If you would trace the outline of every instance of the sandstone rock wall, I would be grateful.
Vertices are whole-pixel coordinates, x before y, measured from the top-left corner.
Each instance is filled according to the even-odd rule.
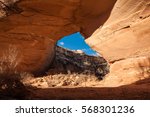
[[[149,60],[150,52],[150,0],[117,0],[117,1],[108,19],[104,24],[104,25],[97,29],[93,35],[89,38],[86,40],[88,44],[103,55],[109,62],[111,65],[110,69],[110,73],[106,79],[106,86],[114,86],[118,85],[129,84],[141,79],[146,78],[150,78],[150,63],[149,65],[150,59]]]
[[[93,48],[103,55],[110,64],[110,73],[108,79],[109,80],[111,75],[113,75],[114,71],[119,71],[114,75],[120,79],[124,79],[124,74],[126,74],[126,79],[130,79],[131,77],[135,80],[132,81],[140,80],[136,74],[140,75],[144,78],[143,72],[139,72],[139,68],[140,70],[144,69],[144,74],[149,74],[149,69],[150,37],[149,39],[150,31],[150,0],[83,0],[22,0],[17,2],[13,9],[7,9],[7,17],[0,19],[0,56],[1,64],[7,64],[9,63],[8,59],[6,62],[4,58],[9,58],[9,54],[5,54],[5,57],[2,56],[9,50],[10,47],[16,48],[13,50],[18,50],[17,59],[13,60],[18,62],[16,68],[21,71],[36,72],[43,71],[46,67],[50,65],[51,61],[54,56],[54,50],[55,42],[62,37],[69,34],[79,31],[86,37],[89,37],[94,31],[94,34],[86,40]],[[133,59],[133,63],[132,67],[136,69],[131,69],[133,75],[129,76],[129,72],[126,72],[126,69],[130,69],[130,59]],[[116,84],[127,84],[132,83],[124,81],[120,83],[120,81],[116,80]],[[137,68],[137,61],[139,65]],[[120,66],[122,67],[120,73]],[[145,59],[147,63],[145,65]],[[147,79],[150,76],[146,76]]]
[[[8,34],[6,35],[0,35],[0,73],[7,73],[8,71],[13,72],[31,72],[38,75],[39,74],[45,71],[50,65],[55,53],[54,46],[54,42],[52,41],[47,37],[47,38],[45,37],[34,35],[27,34],[29,35],[21,34]]]
[[[150,4],[150,0],[127,0],[129,1],[123,0],[118,0],[113,9],[108,19],[104,24],[104,25],[99,28],[87,41],[91,46],[100,52],[105,56],[107,60],[112,61],[123,59],[133,56],[139,56],[143,54],[148,54],[149,52],[150,42],[150,37],[149,39],[150,31]]]
[[[14,0],[0,0],[2,1],[10,7],[5,8],[4,12],[7,17],[3,17],[0,21],[0,50],[3,52],[0,52],[1,56],[6,51],[7,51],[10,45],[19,50],[17,58],[15,61],[18,63],[16,67],[23,72],[38,72],[42,70],[40,69],[45,69],[45,66],[49,66],[54,55],[54,51],[53,47],[55,46],[55,42],[63,36],[71,34],[75,32],[81,31],[86,37],[92,34],[94,30],[96,30],[99,25],[103,24],[106,20],[116,0],[105,0],[105,2],[102,0],[43,0],[21,0],[17,2],[14,6],[9,4],[14,2]],[[5,56],[10,57],[6,53]],[[3,64],[4,60],[0,62]]]

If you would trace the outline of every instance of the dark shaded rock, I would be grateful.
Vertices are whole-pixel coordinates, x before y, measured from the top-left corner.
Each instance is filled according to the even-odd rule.
[[[58,46],[56,48],[56,52],[55,65],[56,63],[59,68],[57,68],[62,70],[60,71],[65,71],[63,70],[69,71],[73,71],[84,72],[88,74],[88,73],[93,74],[94,74],[99,77],[98,78],[102,79],[109,71],[109,69],[107,61],[101,56],[91,56],[84,54],[86,53],[81,52],[68,50]]]

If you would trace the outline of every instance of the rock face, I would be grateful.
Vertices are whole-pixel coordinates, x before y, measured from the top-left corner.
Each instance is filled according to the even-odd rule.
[[[129,84],[141,79],[146,78],[150,78],[150,63],[149,65],[150,59],[149,60],[150,54],[150,0],[117,0],[117,1],[110,15],[110,16],[103,26],[102,26],[96,30],[96,31],[91,37],[87,39],[87,43],[89,43],[93,48],[99,52],[109,61],[111,65],[110,69],[110,73],[106,79],[106,86],[116,86],[125,84]]]
[[[19,34],[21,35],[15,34],[10,34],[4,33],[8,35],[0,35],[0,73],[7,73],[9,69],[12,72],[17,72],[15,71],[22,72],[31,72],[35,74],[37,74],[41,73],[47,69],[49,67],[54,55],[54,42],[48,38],[40,36],[28,34],[29,35],[23,34]],[[8,41],[9,40],[11,41]],[[52,54],[49,54],[50,53]]]
[[[105,4],[102,4],[104,0],[43,0],[23,0],[19,1],[13,0],[0,0],[5,4],[1,4],[0,10],[0,14],[3,18],[0,21],[0,51],[1,49],[0,56],[4,55],[6,59],[9,58],[8,54],[3,53],[8,50],[9,46],[13,46],[17,50],[19,51],[15,60],[18,64],[12,67],[16,70],[24,72],[33,72],[31,73],[43,71],[48,66],[49,66],[54,56],[54,51],[53,47],[55,46],[55,42],[63,36],[68,35],[72,33],[81,31],[85,36],[92,35],[93,31],[97,29],[99,25],[103,24],[106,20],[116,0],[105,0]],[[2,56],[0,63],[3,64],[5,63],[9,64],[9,62],[4,60]],[[3,71],[5,71],[3,67]],[[14,4],[12,3],[17,2]]]
[[[150,57],[143,56],[141,57],[133,58],[129,58],[124,60],[118,61],[112,64],[110,68],[110,73],[103,82],[103,85],[106,86],[110,86],[117,87],[115,86],[125,85],[129,84],[134,83],[137,81],[138,81],[150,78]]]
[[[126,84],[129,84],[143,78],[148,78],[150,73],[149,72],[150,67],[149,63],[150,49],[150,0],[82,0],[25,0],[17,1],[13,6],[11,2],[14,2],[14,0],[1,0],[9,7],[0,6],[0,15],[4,17],[0,21],[0,57],[1,71],[8,71],[5,69],[11,69],[18,70],[22,72],[27,72],[38,73],[45,70],[51,63],[53,59],[54,55],[54,50],[55,42],[62,37],[69,34],[79,31],[86,37],[89,37],[92,33],[92,36],[86,40],[93,48],[103,55],[106,60],[110,62],[110,73],[106,79],[106,81],[110,83],[110,86]],[[110,80],[113,76],[115,82],[112,83]],[[5,54],[10,52],[11,54]],[[11,55],[12,53],[16,54]],[[123,80],[126,78],[127,80]],[[13,48],[15,49],[8,49]],[[5,67],[2,66],[9,66]]]
[[[62,71],[66,70],[64,69],[71,71],[71,72],[75,72],[76,71],[80,73],[85,72],[87,72],[91,74],[95,74],[99,79],[103,79],[103,78],[109,71],[109,66],[107,62],[103,57],[99,56],[91,56],[87,55],[81,51],[74,51],[68,50],[64,48],[57,46],[56,49],[56,55],[55,60],[57,65],[55,65],[59,71],[61,65],[62,67]]]

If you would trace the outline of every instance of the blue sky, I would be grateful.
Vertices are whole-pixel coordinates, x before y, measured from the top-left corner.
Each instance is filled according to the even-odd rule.
[[[77,33],[72,34],[64,37],[57,42],[57,44],[58,46],[72,50],[81,50],[86,54],[92,56],[98,56],[99,54],[95,51],[90,48],[90,46],[85,43],[84,38],[80,33],[81,32],[77,32]]]

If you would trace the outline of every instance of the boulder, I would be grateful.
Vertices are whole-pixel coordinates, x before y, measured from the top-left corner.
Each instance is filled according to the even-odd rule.
[[[50,65],[52,60],[53,60],[55,49],[54,51],[55,46],[53,45],[55,45],[54,41],[50,39],[47,37],[43,37],[38,35],[30,34],[10,34],[4,33],[6,34],[0,34],[0,72],[1,74],[11,72],[12,73],[21,72],[26,72],[33,73],[39,75],[39,74],[44,72]]]

